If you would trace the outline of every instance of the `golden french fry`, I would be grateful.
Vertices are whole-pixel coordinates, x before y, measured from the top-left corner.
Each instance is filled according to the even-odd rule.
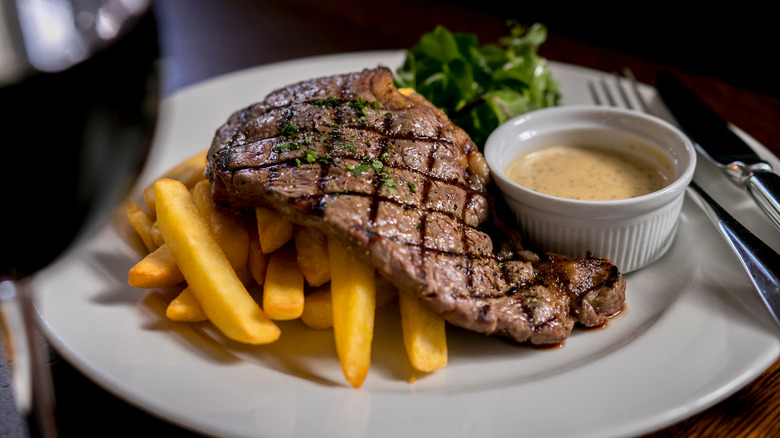
[[[281,333],[280,329],[262,310],[249,293],[232,268],[229,261],[209,229],[186,186],[180,182],[162,177],[155,182],[154,187],[159,227],[164,239],[174,256],[193,294],[212,323],[229,338],[241,342],[251,344],[264,344],[276,341]]]
[[[183,282],[185,278],[178,266],[175,258],[168,245],[163,244],[154,251],[150,253],[130,269],[128,273],[128,284],[134,287],[145,289],[151,289],[171,286]]]
[[[300,317],[304,307],[304,277],[298,265],[293,244],[288,244],[271,253],[268,263],[263,290],[263,309],[270,318],[276,320],[290,320]]]
[[[154,183],[152,183],[145,187],[142,193],[143,195],[144,201],[150,214],[151,218],[156,218],[156,209],[154,197],[154,191],[153,187]]]
[[[154,197],[154,191],[153,187],[154,183],[152,183],[145,187],[142,193],[144,201],[146,205],[150,215],[152,218],[156,219],[156,209]]]
[[[247,264],[249,252],[249,235],[243,222],[242,218],[217,210],[211,194],[211,185],[208,181],[204,180],[197,183],[192,190],[192,197],[213,236],[226,255],[236,273],[241,277],[243,272],[247,270]]]
[[[264,285],[268,263],[270,256],[262,251],[262,249],[257,232],[256,227],[247,227],[249,232],[249,249],[248,260],[247,262],[249,271],[252,277],[258,285]]]
[[[166,308],[166,315],[170,320],[180,322],[199,322],[208,320],[207,316],[188,286],[180,292],[178,296],[173,299]]]
[[[167,171],[162,177],[176,180],[183,183],[188,189],[192,189],[196,183],[205,179],[204,172],[206,166],[208,149],[196,153],[182,161],[172,168]],[[156,218],[156,210],[154,196],[154,183],[150,183],[143,191],[143,197],[152,218]]]
[[[159,246],[155,244],[152,232],[154,221],[152,217],[139,205],[132,201],[128,200],[124,202],[124,210],[129,221],[143,242],[149,252],[153,252]]]
[[[361,386],[369,370],[371,358],[371,346],[373,335],[376,296],[375,289],[375,275],[373,267],[356,257],[336,239],[328,238],[328,245],[331,270],[331,289],[333,312],[333,325],[336,348],[343,373],[350,384],[356,388]]]
[[[417,298],[408,292],[400,291],[398,295],[403,338],[404,343],[410,362],[415,369],[425,372],[431,372],[446,365],[448,358],[444,318],[435,312]]]
[[[305,301],[301,318],[302,322],[308,327],[312,329],[320,329],[331,328],[333,325],[333,314],[332,301],[330,289],[330,284],[328,283],[305,295]]]
[[[291,239],[293,235],[293,224],[286,218],[271,208],[259,207],[255,209],[258,232],[262,250],[266,253],[270,253],[281,247]]]
[[[328,282],[306,295],[304,307],[301,317],[302,322],[312,329],[323,329],[333,327],[333,312],[330,285]],[[398,290],[392,283],[377,274],[376,281],[376,309],[380,309],[396,300],[398,296]]]
[[[314,228],[297,226],[294,229],[294,239],[298,263],[308,284],[313,287],[317,287],[327,283],[330,279],[330,270],[328,254],[327,239],[324,233]]]
[[[164,241],[161,234],[159,230],[159,227],[155,219],[152,225],[150,232],[154,245],[158,247],[164,244]]]

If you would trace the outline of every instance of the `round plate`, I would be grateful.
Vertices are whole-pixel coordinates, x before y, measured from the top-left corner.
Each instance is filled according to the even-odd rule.
[[[183,324],[167,321],[163,310],[175,291],[135,289],[127,285],[127,270],[140,259],[138,244],[120,211],[106,227],[36,278],[39,311],[47,338],[64,358],[107,390],[153,414],[190,429],[210,435],[286,437],[426,437],[435,436],[484,437],[522,434],[535,437],[636,435],[659,428],[703,410],[738,390],[768,368],[780,355],[778,332],[738,263],[704,215],[686,201],[675,243],[664,257],[646,269],[627,275],[627,309],[602,330],[576,330],[561,349],[541,349],[515,345],[448,326],[449,364],[430,375],[416,373],[407,362],[402,342],[397,305],[378,310],[371,371],[361,389],[353,389],[344,379],[336,357],[331,330],[311,331],[298,321],[281,322],[282,338],[274,344],[257,347],[240,345],[221,336],[207,323]],[[264,66],[209,80],[165,99],[157,142],[138,187],[142,187],[182,159],[209,146],[215,130],[232,112],[262,99],[270,90],[304,79],[384,64],[394,69],[404,59],[401,52],[370,52],[312,58]],[[772,247],[780,249],[780,237],[748,198],[713,167],[702,162],[695,178]],[[565,103],[590,103],[587,84],[602,77],[600,72],[552,63]],[[653,89],[642,88],[651,100]]]

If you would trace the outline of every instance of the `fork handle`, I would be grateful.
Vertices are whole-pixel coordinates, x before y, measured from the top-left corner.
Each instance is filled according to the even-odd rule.
[[[771,314],[776,323],[780,324],[780,255],[747,229],[725,210],[699,186],[692,181],[687,190],[687,194],[691,197],[706,214],[729,244],[738,257],[741,263]]]

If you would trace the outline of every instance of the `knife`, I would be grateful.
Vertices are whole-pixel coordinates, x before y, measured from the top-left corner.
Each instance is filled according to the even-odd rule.
[[[776,227],[780,230],[780,175],[774,172],[771,165],[762,159],[733,131],[729,127],[727,122],[721,118],[694,93],[682,83],[678,77],[669,72],[660,72],[657,77],[656,87],[662,100],[677,121],[680,127],[691,139],[700,153],[706,158],[724,170],[731,180],[738,185],[745,188]]]

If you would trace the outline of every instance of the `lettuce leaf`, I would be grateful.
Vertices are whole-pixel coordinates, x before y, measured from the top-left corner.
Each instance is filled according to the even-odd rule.
[[[408,49],[404,63],[395,71],[395,83],[400,88],[412,88],[446,112],[453,122],[468,132],[481,150],[489,134],[500,124],[518,115],[535,109],[557,105],[560,97],[558,84],[549,69],[546,59],[538,55],[539,46],[547,39],[547,27],[538,23],[527,28],[517,23],[511,23],[508,35],[501,38],[495,43],[480,45],[475,34],[453,33],[440,25],[422,36],[412,48]]]

